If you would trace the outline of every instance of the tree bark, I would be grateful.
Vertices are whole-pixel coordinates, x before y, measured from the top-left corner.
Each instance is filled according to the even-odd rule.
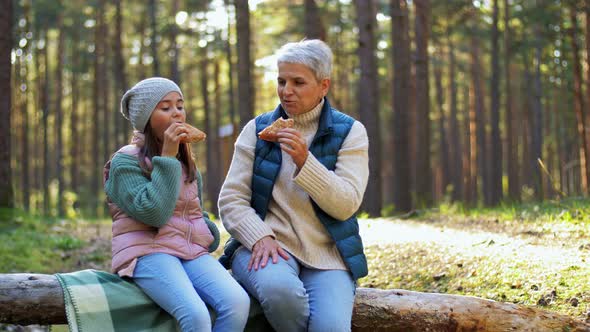
[[[449,143],[446,126],[447,120],[444,109],[444,95],[442,83],[442,70],[441,65],[434,67],[436,104],[438,111],[438,130],[439,134],[438,141],[439,145],[438,150],[438,166],[440,169],[440,177],[438,182],[439,187],[436,193],[438,195],[437,200],[443,199],[450,181],[451,176],[450,173],[450,154]]]
[[[387,290],[364,288],[357,288],[352,321],[352,331],[362,332],[367,331],[386,331],[390,332],[401,331],[562,331],[580,332],[590,331],[590,325],[567,316],[530,307],[465,296],[417,292],[402,290]],[[54,275],[35,274],[0,274],[0,323],[6,323],[26,325],[35,324],[66,324],[63,294],[59,283]]]
[[[46,43],[41,52],[43,56],[44,65],[43,86],[41,93],[41,102],[43,115],[42,119],[43,164],[43,179],[42,183],[43,187],[43,215],[48,217],[51,213],[50,209],[51,205],[51,198],[49,186],[51,176],[50,149],[49,151],[50,146],[48,128],[50,109],[49,94],[50,96],[50,71],[48,50],[49,40],[49,36],[46,30],[43,34]]]
[[[5,207],[12,208],[14,205],[14,195],[12,183],[11,164],[11,136],[10,131],[12,98],[11,93],[2,93],[0,96],[0,183],[3,183],[0,187],[0,207]],[[11,91],[11,65],[12,35],[13,10],[12,5],[12,1],[3,1],[0,5],[0,88],[2,92]]]
[[[234,133],[237,125],[236,112],[236,103],[234,89],[234,66],[233,61],[231,41],[232,29],[231,20],[228,19],[227,34],[227,39],[224,46],[228,64],[228,101],[227,103],[229,107],[230,122],[234,128]],[[230,0],[224,0],[224,3],[228,17],[230,17]]]
[[[326,31],[324,26],[322,22],[322,16],[318,7],[315,0],[304,0],[305,22],[305,35],[307,39],[318,39],[326,41]]]
[[[376,20],[375,3],[373,0],[355,0],[356,16],[357,25],[359,29],[358,50],[361,72],[361,76],[358,85],[358,100],[360,101],[357,106],[359,116],[361,121],[366,127],[370,143],[369,147],[370,173],[369,180],[363,203],[362,210],[367,212],[371,216],[380,216],[382,205],[381,172],[381,158],[379,100],[379,94],[377,66],[377,60],[375,54],[376,47],[375,34],[377,24]]]
[[[471,98],[473,98],[473,105],[475,112],[475,121],[476,125],[473,132],[476,136],[476,146],[472,146],[472,156],[475,150],[477,165],[477,173],[482,181],[482,191],[485,205],[490,203],[489,194],[489,171],[490,165],[489,165],[487,137],[485,129],[486,117],[486,112],[484,104],[485,98],[483,89],[480,51],[480,45],[476,35],[471,36],[471,75],[473,91]],[[474,197],[477,202],[477,190]]]
[[[58,184],[57,198],[56,202],[57,208],[57,217],[65,217],[65,211],[64,190],[65,192],[64,167],[63,163],[64,157],[64,144],[63,135],[64,111],[62,107],[64,85],[63,74],[63,70],[65,59],[65,28],[63,22],[63,13],[59,13],[57,20],[58,39],[57,56],[57,62],[55,78],[55,106],[54,106],[56,118],[55,128],[55,134],[56,140],[55,144],[56,150],[56,172]]]
[[[238,96],[239,104],[238,106],[240,118],[240,130],[246,125],[248,121],[252,119],[254,115],[254,89],[251,71],[251,63],[250,44],[251,46],[250,29],[249,6],[247,0],[235,0],[237,35],[238,69]]]
[[[533,83],[532,110],[533,114],[532,129],[532,149],[531,170],[534,180],[535,196],[538,200],[542,200],[544,196],[543,191],[541,171],[538,160],[543,158],[542,154],[543,140],[542,130],[543,124],[542,84],[541,79],[541,66],[540,62],[542,61],[542,30],[541,26],[536,26],[535,31],[536,42],[535,49],[535,71]]]
[[[416,195],[419,205],[429,206],[432,202],[432,173],[430,155],[431,157],[430,146],[431,142],[430,121],[429,117],[430,113],[429,72],[429,60],[428,47],[429,43],[431,10],[430,5],[430,0],[414,0],[415,10],[415,33],[416,51],[414,60],[416,73],[415,72],[416,84],[416,146],[417,150],[415,167],[416,171]]]
[[[450,98],[449,131],[449,139],[451,151],[450,160],[451,166],[451,182],[453,187],[452,196],[453,201],[459,201],[463,195],[464,186],[463,185],[463,168],[462,155],[463,145],[461,139],[461,135],[460,126],[458,122],[458,95],[456,77],[456,69],[457,69],[454,45],[450,31],[448,32],[449,61],[449,74]]]
[[[177,42],[177,37],[179,33],[179,29],[177,24],[174,21],[170,26],[170,36],[169,34],[170,42],[170,52],[173,54],[169,57],[171,58],[170,67],[170,79],[176,83],[181,86],[180,74],[179,69],[179,54],[181,49]],[[172,3],[172,10],[171,17],[175,17],[180,9],[180,4],[179,0],[173,0]]]
[[[491,35],[492,39],[492,74],[490,84],[491,97],[490,114],[491,125],[490,150],[490,181],[489,205],[497,205],[502,198],[502,144],[500,136],[500,86],[499,43],[498,21],[499,11],[498,0],[493,0],[493,19]]]
[[[578,27],[577,22],[577,10],[574,4],[569,7],[570,13],[571,27],[567,30],[571,41],[573,60],[573,70],[574,82],[573,86],[574,90],[574,106],[577,122],[577,128],[580,144],[579,153],[582,183],[582,189],[584,194],[588,194],[588,183],[590,180],[590,168],[588,164],[590,153],[589,145],[587,141],[586,128],[587,125],[586,120],[585,107],[582,94],[582,80],[581,67],[579,55],[579,46],[577,40],[577,31]]]
[[[123,33],[122,0],[116,0],[114,4],[116,8],[115,19],[115,30],[112,47],[113,47],[114,64],[113,69],[114,84],[116,100],[120,99],[126,91],[128,87],[125,60],[123,54],[123,44],[122,39]],[[131,123],[116,111],[115,130],[114,136],[117,147],[124,145],[131,130],[129,123]],[[143,30],[141,30],[141,36],[143,36]],[[141,57],[142,53],[138,56]]]
[[[516,125],[514,127],[515,117],[513,113],[517,111],[512,109],[512,87],[510,78],[510,73],[512,53],[511,47],[510,12],[510,4],[508,0],[504,0],[504,55],[505,85],[505,112],[504,119],[506,135],[506,153],[507,159],[506,161],[508,177],[508,197],[513,201],[518,201],[520,197],[518,170],[518,141],[515,132]]]
[[[410,106],[410,50],[408,10],[406,0],[391,0],[390,4],[392,20],[392,35],[393,52],[392,59],[394,72],[393,83],[393,113],[391,127],[391,155],[394,157],[392,183],[393,191],[393,201],[396,210],[406,212],[411,210],[412,206],[410,187],[411,174],[409,145],[410,141],[409,133],[410,115],[411,111]]]
[[[151,40],[151,53],[153,60],[153,76],[160,76],[160,67],[158,54],[157,35],[157,9],[158,3],[157,5],[157,0],[150,0],[149,4],[150,26],[151,32],[150,36]]]

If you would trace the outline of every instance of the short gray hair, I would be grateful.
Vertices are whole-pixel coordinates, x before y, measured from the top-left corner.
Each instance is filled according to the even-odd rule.
[[[286,63],[291,63],[302,64],[310,68],[318,81],[324,79],[329,79],[331,75],[333,54],[329,46],[324,42],[318,39],[312,39],[310,40],[303,40],[299,42],[288,43],[282,46],[277,52],[277,64]]]

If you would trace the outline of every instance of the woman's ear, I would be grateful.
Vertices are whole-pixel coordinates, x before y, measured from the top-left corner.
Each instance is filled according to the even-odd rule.
[[[320,85],[322,93],[322,96],[326,96],[328,92],[331,82],[332,81],[328,78],[325,78],[320,81]]]

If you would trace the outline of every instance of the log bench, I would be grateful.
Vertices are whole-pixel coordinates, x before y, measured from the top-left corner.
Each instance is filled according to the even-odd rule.
[[[417,292],[402,290],[386,290],[366,288],[358,288],[352,320],[352,331],[471,331],[549,331],[590,332],[590,324],[572,318],[568,316],[535,308],[483,299],[477,297]],[[61,286],[54,275],[42,274],[22,274],[0,274],[0,323],[24,325],[38,324],[46,325],[67,323]]]

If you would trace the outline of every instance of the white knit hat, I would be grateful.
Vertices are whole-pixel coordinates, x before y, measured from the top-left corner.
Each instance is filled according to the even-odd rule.
[[[182,96],[182,92],[176,83],[168,79],[160,77],[152,77],[139,82],[124,94],[121,101],[121,112],[126,119],[130,120],[134,128],[139,131],[144,132],[146,126],[153,111],[162,98],[171,92],[178,92]]]

